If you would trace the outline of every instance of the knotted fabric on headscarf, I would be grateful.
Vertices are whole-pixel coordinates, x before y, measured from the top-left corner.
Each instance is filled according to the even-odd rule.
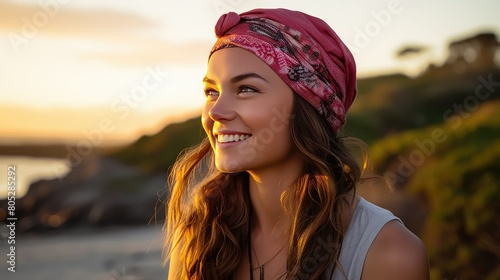
[[[210,53],[228,47],[238,47],[250,51],[271,67],[291,89],[311,104],[327,121],[337,134],[345,123],[345,116],[357,93],[356,84],[356,68],[354,59],[350,51],[328,24],[320,19],[301,12],[282,9],[255,9],[239,15],[233,12],[222,15],[215,26],[215,33],[218,38]]]

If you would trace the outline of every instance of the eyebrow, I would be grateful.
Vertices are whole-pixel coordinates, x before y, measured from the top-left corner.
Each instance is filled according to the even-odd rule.
[[[255,73],[245,73],[247,74],[243,74],[235,76],[229,81],[232,83],[236,83],[249,78],[258,78],[268,83],[270,82],[261,76]],[[205,83],[216,84],[216,82],[212,79],[209,78],[205,76],[203,79],[204,84]]]

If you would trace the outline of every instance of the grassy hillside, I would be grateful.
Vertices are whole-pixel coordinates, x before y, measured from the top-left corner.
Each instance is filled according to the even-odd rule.
[[[200,118],[193,118],[181,123],[177,123],[166,126],[163,130],[156,134],[151,136],[143,136],[132,144],[112,154],[115,157],[127,163],[139,166],[144,170],[150,172],[166,172],[169,167],[174,163],[177,157],[182,150],[198,143],[202,138],[204,134],[201,124]]]
[[[372,158],[381,173],[385,171],[387,176],[398,187],[403,187],[413,194],[424,199],[429,208],[429,214],[421,235],[428,249],[432,266],[433,279],[452,279],[457,275],[464,279],[498,279],[500,275],[498,261],[500,254],[498,247],[500,243],[500,221],[496,218],[500,210],[500,163],[500,101],[490,101],[480,105],[477,111],[462,119],[460,124],[451,122],[403,132],[384,138],[372,145]],[[438,131],[441,137],[434,137]]]
[[[401,131],[419,128],[442,123],[451,119],[451,114],[446,114],[450,110],[455,112],[459,110],[455,106],[464,107],[474,105],[471,98],[475,96],[475,91],[478,86],[482,86],[480,79],[500,81],[500,69],[484,72],[480,71],[461,75],[450,73],[446,76],[442,75],[438,78],[431,76],[425,76],[411,80],[397,75],[393,76],[395,80],[391,82],[387,76],[380,78],[380,83],[377,82],[378,78],[373,78],[365,80],[359,80],[359,91],[366,89],[370,91],[361,94],[355,102],[360,108],[353,105],[353,109],[348,114],[345,130],[347,134],[359,137],[369,144],[387,135]],[[483,102],[498,99],[500,94],[493,91],[485,101],[477,100]],[[482,93],[487,92],[483,86]]]

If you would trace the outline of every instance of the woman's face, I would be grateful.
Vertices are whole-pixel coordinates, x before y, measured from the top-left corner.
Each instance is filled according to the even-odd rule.
[[[289,124],[292,116],[293,100],[293,92],[270,67],[253,54],[243,49],[234,47],[220,50],[213,53],[209,61],[206,75],[203,81],[206,98],[202,116],[202,123],[215,155],[215,162],[218,169],[223,172],[258,171],[267,168],[275,168],[291,159],[295,155],[290,134]]]

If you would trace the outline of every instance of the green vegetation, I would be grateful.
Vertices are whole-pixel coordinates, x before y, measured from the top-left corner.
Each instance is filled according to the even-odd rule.
[[[143,136],[132,144],[111,155],[127,163],[135,165],[148,172],[166,172],[175,161],[181,151],[200,142],[204,134],[202,130],[200,118],[194,118],[184,122],[169,125],[155,135],[151,136]]]
[[[416,129],[435,124],[439,124],[451,119],[451,115],[444,114],[450,110],[455,111],[454,103],[463,107],[464,101],[468,101],[468,97],[474,96],[476,87],[480,84],[479,77],[486,79],[491,75],[491,80],[500,81],[500,71],[497,69],[493,71],[468,73],[464,75],[432,76],[425,76],[412,80],[403,78],[399,75],[387,76],[382,76],[379,86],[375,86],[377,78],[372,78],[364,80],[359,80],[359,91],[365,89],[370,91],[364,93],[360,93],[347,117],[347,123],[345,129],[348,134],[356,136],[370,144],[379,139],[393,133],[405,130]],[[500,94],[491,93],[488,101],[500,98]],[[395,82],[391,83],[388,77],[393,77]]]
[[[415,195],[424,199],[429,208],[428,215],[420,235],[427,247],[431,263],[433,279],[500,279],[500,235],[500,221],[496,216],[500,211],[500,163],[500,101],[484,103],[470,118],[464,118],[460,126],[445,124],[421,129],[402,132],[383,139],[372,145],[372,158],[381,172],[401,163],[399,156],[407,159],[409,163],[414,163],[414,172],[407,177],[397,173],[397,168],[392,168],[395,175],[404,180],[394,182]],[[430,142],[432,132],[441,129],[445,132],[441,138],[442,143]],[[419,153],[424,156],[424,162],[411,160],[411,154]],[[428,139],[425,149],[416,144],[414,139]],[[434,151],[429,153],[434,144]]]

